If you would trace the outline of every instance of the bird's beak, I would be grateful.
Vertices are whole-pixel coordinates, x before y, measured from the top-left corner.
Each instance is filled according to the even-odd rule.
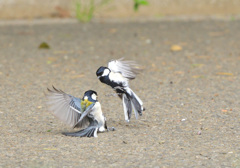
[[[99,79],[101,76],[96,77]]]

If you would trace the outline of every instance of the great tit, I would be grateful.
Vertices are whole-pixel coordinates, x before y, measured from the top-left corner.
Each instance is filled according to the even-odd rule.
[[[61,90],[57,89],[53,86],[53,89],[51,90],[47,88],[48,92],[47,97],[47,103],[49,106],[49,111],[55,116],[65,123],[73,128],[81,128],[83,129],[77,132],[67,133],[63,133],[63,134],[68,136],[83,137],[97,137],[97,132],[104,132],[107,128],[106,119],[103,114],[101,108],[101,106],[97,99],[97,94],[95,91],[91,90],[86,91],[82,99],[74,97],[74,96],[67,94]]]
[[[126,121],[129,122],[131,117],[132,109],[134,110],[136,119],[138,118],[138,115],[142,116],[142,111],[146,110],[143,106],[143,103],[139,97],[131,90],[127,81],[135,79],[136,75],[140,73],[141,69],[134,61],[124,61],[123,58],[121,59],[111,61],[108,63],[108,67],[105,67],[101,66],[96,72],[96,74],[98,78],[101,82],[106,84],[112,87],[121,99],[122,99],[125,118]]]

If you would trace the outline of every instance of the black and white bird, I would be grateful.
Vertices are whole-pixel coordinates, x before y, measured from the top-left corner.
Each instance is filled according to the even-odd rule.
[[[131,117],[132,109],[135,113],[135,118],[136,116],[136,120],[140,114],[140,117],[145,109],[144,109],[142,100],[130,89],[128,82],[136,78],[136,75],[140,73],[141,69],[134,61],[125,61],[122,59],[117,59],[119,60],[114,60],[109,62],[107,67],[105,67],[101,66],[96,72],[96,74],[100,81],[112,87],[116,92],[123,102],[123,106],[125,118],[126,121],[129,122]]]
[[[52,90],[48,89],[47,100],[47,104],[49,105],[49,109],[53,114],[55,116],[65,123],[73,128],[81,128],[83,129],[77,132],[67,133],[63,133],[63,134],[68,136],[83,137],[97,137],[97,132],[103,132],[107,129],[106,120],[106,119],[103,114],[101,108],[101,106],[97,99],[97,94],[95,91],[91,90],[86,91],[82,99],[67,94],[61,90],[57,89],[53,86]]]

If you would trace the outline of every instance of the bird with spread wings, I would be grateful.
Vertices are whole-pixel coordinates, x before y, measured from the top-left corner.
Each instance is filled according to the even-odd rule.
[[[139,74],[141,70],[141,68],[133,61],[126,61],[122,59],[117,59],[119,60],[114,60],[109,62],[107,67],[105,67],[101,66],[96,72],[96,74],[98,78],[101,82],[111,86],[122,100],[123,102],[123,106],[125,118],[126,121],[129,122],[131,117],[132,111],[133,110],[137,119],[140,114],[141,117],[142,111],[146,110],[144,109],[142,100],[137,96],[129,86],[128,82],[131,80],[135,79],[138,73]]]
[[[97,132],[103,132],[107,129],[106,120],[106,119],[103,114],[101,108],[101,106],[97,99],[97,94],[95,91],[91,90],[86,91],[82,99],[73,96],[66,93],[61,90],[57,89],[53,86],[53,89],[48,89],[48,94],[46,95],[47,99],[47,103],[49,107],[49,111],[56,117],[60,119],[61,121],[70,126],[73,128],[82,128],[82,130],[76,132],[68,133],[63,133],[63,134],[68,136],[89,137],[97,137]]]

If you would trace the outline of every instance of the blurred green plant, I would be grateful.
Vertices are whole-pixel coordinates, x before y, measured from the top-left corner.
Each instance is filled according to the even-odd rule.
[[[90,0],[90,3],[86,6],[85,7],[81,1],[77,1],[76,4],[76,16],[79,21],[83,22],[87,22],[91,20],[93,16],[94,8],[95,8],[94,5],[94,0]]]
[[[103,0],[99,1],[98,5],[97,3],[96,5],[95,0],[87,0],[89,1],[83,0],[77,0],[76,3],[76,16],[79,21],[84,22],[89,22],[93,17],[94,12],[97,6],[98,7],[99,7],[109,2],[111,0]]]
[[[140,5],[148,5],[149,4],[147,0],[134,0],[134,10],[137,11],[138,11]]]
[[[43,42],[37,47],[40,49],[50,49],[50,46],[47,44],[49,43]]]

